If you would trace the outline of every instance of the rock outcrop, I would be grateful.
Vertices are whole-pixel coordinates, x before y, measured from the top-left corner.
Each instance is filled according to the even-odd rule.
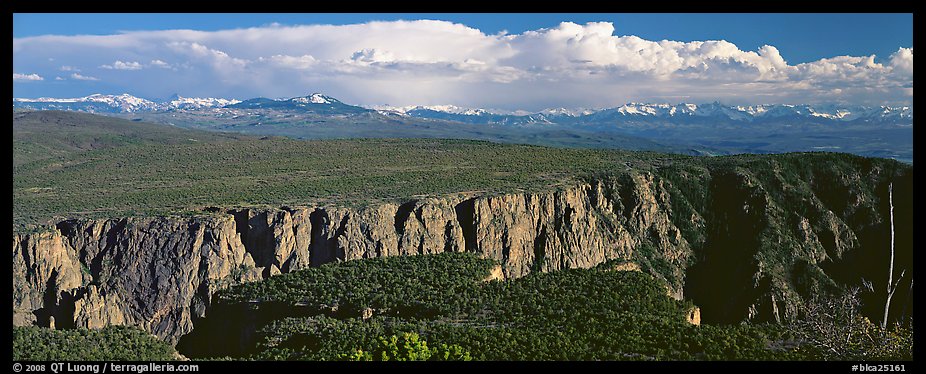
[[[701,319],[701,317],[700,308],[696,307],[693,307],[688,310],[688,312],[686,316],[686,321],[691,324],[696,326],[700,325]]]
[[[241,241],[232,216],[205,219],[178,220],[163,218],[128,219],[96,221],[65,221],[58,224],[56,231],[14,236],[13,283],[14,325],[32,324],[45,325],[49,316],[54,316],[58,327],[82,327],[97,328],[112,324],[137,326],[164,338],[177,337],[192,330],[194,318],[203,315],[214,292],[231,284],[261,279],[262,268],[257,266]]]
[[[551,192],[422,198],[401,204],[384,204],[356,208],[334,207],[286,207],[279,209],[241,209],[185,218],[130,218],[103,220],[67,220],[44,232],[13,235],[13,325],[48,325],[53,317],[58,328],[78,326],[96,328],[113,324],[138,326],[174,343],[206,315],[214,292],[225,287],[332,262],[375,257],[467,251],[498,260],[501,266],[493,278],[520,277],[534,271],[554,271],[566,268],[588,268],[612,259],[632,260],[633,268],[616,270],[643,270],[666,280],[671,296],[684,299],[694,289],[693,299],[708,317],[711,308],[729,308],[734,311],[722,315],[729,320],[781,320],[792,316],[805,291],[794,290],[791,266],[800,258],[808,269],[819,272],[822,264],[847,255],[860,246],[858,229],[880,225],[874,218],[851,227],[845,207],[835,210],[820,200],[780,202],[746,171],[713,177],[708,204],[697,204],[658,173],[631,171],[617,177],[596,178]],[[703,276],[705,272],[727,271],[726,284],[713,283]],[[780,246],[785,260],[771,261],[768,257],[770,243]],[[690,319],[700,324],[702,310],[696,309]],[[799,215],[784,207],[785,203],[801,207]],[[869,200],[854,210],[874,209]]]

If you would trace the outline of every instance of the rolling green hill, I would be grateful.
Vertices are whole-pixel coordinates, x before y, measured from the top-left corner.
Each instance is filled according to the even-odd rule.
[[[563,183],[580,175],[623,166],[625,162],[643,165],[678,156],[581,149],[562,149],[461,140],[429,139],[373,139],[304,141],[281,138],[263,138],[198,131],[71,112],[32,112],[14,116],[14,221],[19,224],[44,222],[53,217],[116,216],[139,214],[163,214],[202,209],[207,206],[263,206],[366,203],[385,200],[399,200],[413,196],[475,191],[492,193],[543,188]]]
[[[66,157],[79,152],[132,145],[155,144],[187,144],[191,143],[235,140],[243,137],[239,135],[193,131],[180,128],[70,111],[24,111],[16,110],[13,115],[13,147],[14,151],[13,164],[14,168],[37,160],[59,157]]]

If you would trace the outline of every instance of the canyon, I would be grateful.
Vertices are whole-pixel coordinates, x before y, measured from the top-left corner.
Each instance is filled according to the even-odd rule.
[[[393,203],[346,206],[210,209],[189,217],[175,216],[66,219],[42,230],[13,233],[13,325],[100,328],[109,325],[134,325],[174,344],[210,314],[214,292],[228,287],[328,263],[386,256],[422,255],[445,252],[471,252],[499,261],[503,278],[517,278],[536,271],[548,272],[568,268],[588,268],[614,258],[630,261],[667,284],[667,293],[677,299],[689,299],[699,306],[701,323],[784,322],[795,317],[800,305],[824,288],[870,280],[877,282],[887,273],[889,220],[886,199],[888,183],[893,183],[897,239],[897,269],[907,269],[906,285],[912,277],[912,167],[891,161],[854,158],[850,167],[827,166],[831,155],[807,156],[810,177],[797,182],[779,162],[783,156],[767,156],[762,168],[745,166],[690,169],[666,167],[591,177],[545,192],[433,196]],[[892,305],[899,310],[913,309],[900,293]],[[877,295],[869,295],[871,309],[878,310]]]

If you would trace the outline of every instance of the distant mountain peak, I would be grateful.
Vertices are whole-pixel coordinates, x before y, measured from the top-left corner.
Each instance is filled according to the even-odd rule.
[[[305,104],[329,104],[340,103],[340,101],[332,97],[315,92],[308,96],[292,98],[288,100],[298,103]]]

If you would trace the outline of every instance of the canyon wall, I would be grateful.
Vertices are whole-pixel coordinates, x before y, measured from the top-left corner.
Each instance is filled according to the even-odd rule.
[[[499,261],[504,278],[520,277],[535,271],[591,267],[611,259],[627,259],[667,282],[667,292],[676,298],[690,298],[701,307],[703,322],[779,321],[793,317],[800,303],[820,287],[851,282],[849,267],[884,257],[882,251],[865,250],[865,244],[880,241],[886,233],[884,206],[873,192],[896,178],[895,199],[912,202],[912,176],[855,175],[865,180],[844,180],[844,189],[830,185],[847,196],[834,200],[817,188],[805,188],[792,196],[768,191],[787,191],[786,178],[763,180],[743,169],[695,176],[703,188],[693,190],[674,185],[657,171],[629,171],[617,176],[593,178],[549,192],[424,198],[400,204],[384,204],[361,207],[313,207],[233,210],[190,217],[137,217],[101,220],[83,219],[62,221],[45,231],[13,234],[13,325],[98,328],[110,324],[138,326],[174,344],[206,315],[215,290],[325,263],[383,256],[416,255],[454,251],[474,252]],[[899,265],[911,267],[904,254],[912,251],[912,241],[901,243]]]

